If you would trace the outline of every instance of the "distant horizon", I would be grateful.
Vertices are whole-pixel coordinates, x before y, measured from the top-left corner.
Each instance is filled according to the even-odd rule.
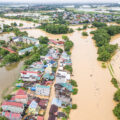
[[[0,0],[0,3],[31,3],[40,4],[44,4],[49,3],[47,4],[51,3],[49,4],[56,4],[54,3],[59,4],[59,3],[62,4],[67,3],[65,4],[69,3],[67,4],[73,4],[71,3],[75,4],[73,3],[86,4],[90,4],[93,3],[100,4],[104,3],[102,4],[107,3],[120,3],[120,1],[118,0],[111,1],[107,0],[84,0],[84,3],[83,0],[58,0],[60,1],[54,0],[48,0],[42,1],[44,0],[40,1],[42,0]]]

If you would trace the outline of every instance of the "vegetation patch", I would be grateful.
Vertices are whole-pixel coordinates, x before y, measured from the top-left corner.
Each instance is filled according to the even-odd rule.
[[[77,109],[77,105],[75,104],[73,104],[72,107],[72,109]]]
[[[117,43],[116,45],[113,45],[109,44],[111,37],[112,36],[116,34],[120,33],[120,26],[107,26],[105,27],[100,27],[95,31],[92,33],[94,34],[93,38],[96,42],[96,46],[98,47],[98,52],[97,52],[99,56],[98,57],[97,59],[100,61],[106,62],[111,60],[111,59],[118,47]]]
[[[70,72],[71,74],[73,70],[72,67],[73,66],[67,65],[63,68],[66,70]]]
[[[71,79],[70,82],[70,83],[72,86],[77,87],[78,86],[76,81]]]
[[[113,110],[114,115],[119,119],[117,120],[120,120],[120,104],[119,102]]]
[[[39,27],[49,33],[56,34],[61,34],[72,33],[73,31],[73,29],[68,27],[67,25],[59,24],[43,24]]]
[[[72,94],[75,95],[78,93],[78,89],[76,88],[74,88]]]
[[[84,36],[88,36],[88,33],[86,32],[82,32],[83,37]]]
[[[117,82],[116,78],[112,78],[111,81],[111,82],[114,86],[115,88],[119,88],[118,82]]]
[[[104,63],[102,63],[102,68],[106,68],[106,64]]]

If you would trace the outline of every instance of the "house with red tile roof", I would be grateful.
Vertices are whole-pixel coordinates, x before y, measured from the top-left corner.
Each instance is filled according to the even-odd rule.
[[[28,100],[28,97],[25,91],[21,89],[19,89],[16,94],[14,98],[16,102],[21,102],[19,103],[27,104]]]
[[[64,41],[58,41],[58,44],[64,44]]]
[[[21,74],[20,79],[22,79],[24,81],[35,81],[40,80],[40,79],[42,75],[43,74],[39,74],[41,73],[37,71],[38,72],[34,71],[21,71],[20,76]]]
[[[49,42],[56,45],[58,44],[58,42],[52,39],[49,39]]]
[[[2,112],[2,116],[4,116],[10,120],[21,120],[22,118],[21,114],[17,113],[7,112]]]
[[[2,103],[2,107],[3,111],[10,111],[14,113],[23,113],[24,108],[24,104],[23,103],[13,102],[9,101],[5,101]]]
[[[39,116],[38,115],[37,120],[44,120],[43,116]]]
[[[20,75],[21,73],[21,77],[24,77],[25,75],[32,76],[40,76],[40,77],[42,76],[38,74],[41,72],[29,71],[21,71]]]
[[[16,53],[16,52],[10,49],[4,47],[0,47],[3,48],[5,50],[9,51],[11,53]]]

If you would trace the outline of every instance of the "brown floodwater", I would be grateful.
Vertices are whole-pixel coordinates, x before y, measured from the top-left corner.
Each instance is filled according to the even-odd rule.
[[[24,26],[18,28],[29,27],[33,27],[38,25],[40,24],[35,23],[22,20],[11,19],[1,18],[0,19],[0,23],[5,24],[12,25],[10,24],[16,22],[18,26],[21,22],[23,25]]]
[[[113,36],[111,42],[111,44],[118,44],[119,49],[118,49],[116,53],[113,57],[111,61],[111,64],[113,68],[115,77],[120,83],[120,34],[116,34],[118,35]]]
[[[3,40],[7,42],[11,40],[9,39],[15,36],[15,34],[11,32],[12,33],[6,33],[8,32],[4,33],[0,33],[0,40]]]
[[[6,94],[6,90],[8,89],[8,92],[10,88],[17,79],[18,79],[19,73],[23,64],[23,61],[20,62],[16,63],[15,63],[11,65],[4,67],[0,68],[0,101],[1,101],[3,96]]]
[[[110,81],[111,79],[108,69],[104,69],[102,68],[100,63],[97,60],[97,49],[95,46],[94,42],[91,37],[93,36],[86,37],[82,37],[81,34],[81,32],[75,32],[74,35],[71,36],[71,41],[72,39],[74,43],[74,47],[72,51],[72,55],[73,71],[74,76],[73,77],[77,82],[79,91],[77,95],[75,96],[73,96],[73,103],[76,103],[78,106],[77,110],[71,112],[70,117],[71,120],[75,120],[74,119],[76,115],[76,120],[116,120],[112,112],[115,103],[113,101],[113,95],[115,91],[115,89],[111,83]],[[87,32],[89,32],[92,30],[88,29]]]
[[[72,97],[73,99],[73,103],[78,105],[78,108],[70,113],[70,120],[116,120],[112,112],[113,108],[114,108],[115,104],[113,100],[113,95],[116,89],[113,86],[110,81],[111,81],[111,76],[108,69],[104,69],[101,67],[101,63],[97,61],[97,49],[93,40],[91,35],[87,36],[89,37],[84,37],[81,35],[81,31],[77,31],[76,29],[82,26],[71,26],[75,31],[74,33],[68,34],[68,37],[73,41],[74,45],[71,56],[73,65],[73,75],[75,75],[71,78],[77,81],[79,90],[78,94]],[[2,94],[3,89],[8,87],[16,80],[18,75],[19,75],[20,67],[22,66],[22,62],[14,67],[10,67],[11,70],[4,68],[0,68],[0,83],[1,87],[0,88]],[[54,35],[50,34],[38,29],[28,29],[30,30],[25,30],[28,32],[29,36],[37,38],[41,36],[47,36],[52,39],[62,38],[62,35]],[[89,28],[85,31],[89,32],[94,29]],[[116,64],[118,64],[117,61]]]
[[[72,111],[70,115],[70,120],[116,120],[112,112],[113,109],[115,104],[113,100],[113,95],[115,91],[115,89],[113,86],[110,81],[111,79],[111,77],[108,69],[103,69],[101,66],[101,62],[100,64],[97,60],[97,49],[93,40],[91,35],[88,37],[84,37],[81,35],[81,31],[77,31],[76,28],[81,26],[70,26],[76,31],[73,33],[68,35],[69,39],[73,41],[74,45],[74,46],[72,50],[72,57],[71,55],[73,66],[73,75],[75,76],[71,77],[76,80],[78,84],[78,88],[79,90],[78,94],[72,97],[73,99],[73,103],[77,104],[78,106],[77,110]],[[34,30],[27,30],[28,34],[33,37],[37,37],[36,38],[42,35],[44,36],[48,36],[50,38],[60,38],[61,40],[62,35],[52,35],[41,30],[37,29],[38,30],[32,29]],[[87,29],[87,33],[88,32],[95,29]]]

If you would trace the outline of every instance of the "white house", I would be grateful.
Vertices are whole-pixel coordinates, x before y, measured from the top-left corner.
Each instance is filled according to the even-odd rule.
[[[45,96],[49,96],[50,92],[50,86],[41,85],[37,84],[36,87],[36,94],[39,95]]]

